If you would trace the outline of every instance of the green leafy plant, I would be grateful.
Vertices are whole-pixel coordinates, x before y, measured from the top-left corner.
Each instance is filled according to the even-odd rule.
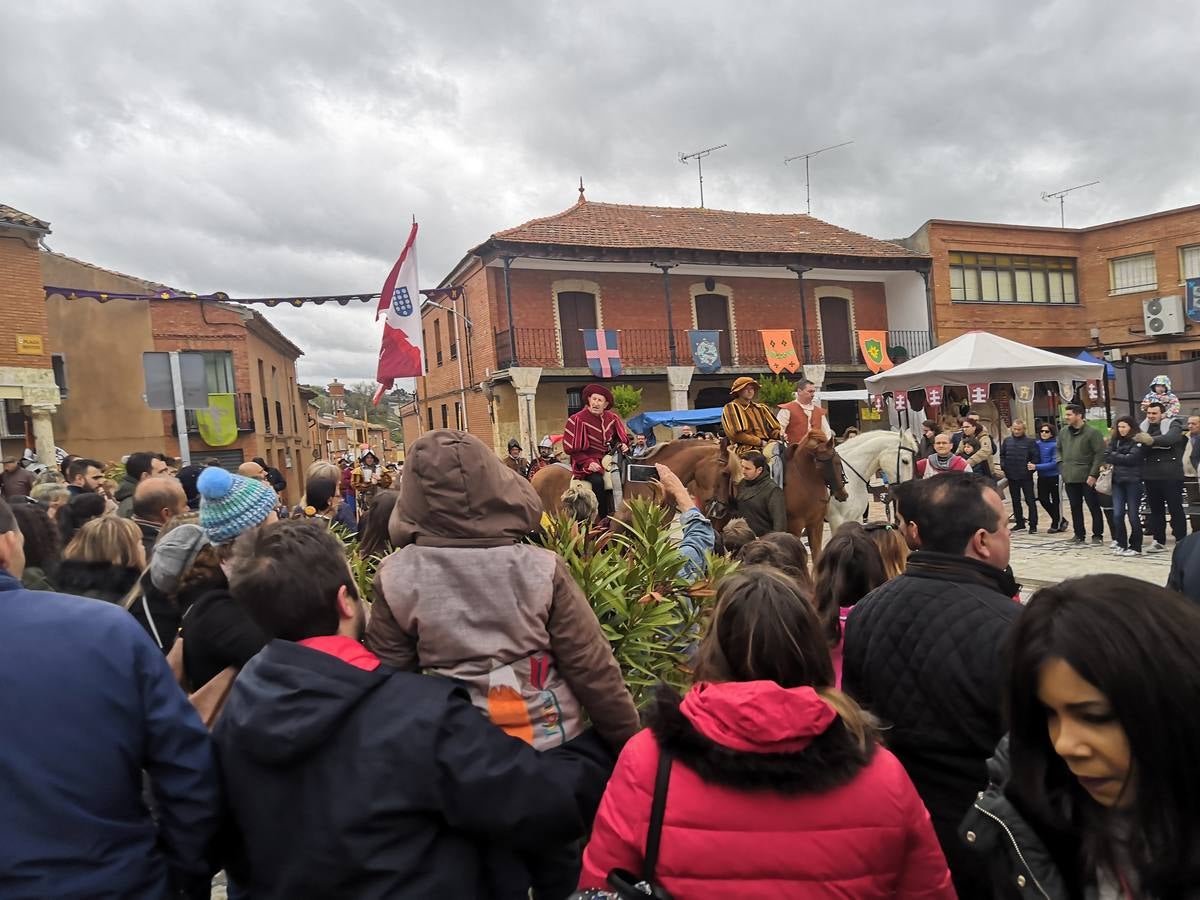
[[[681,691],[691,684],[691,655],[704,630],[712,607],[716,581],[737,566],[722,557],[709,556],[709,575],[701,581],[690,583],[679,575],[685,560],[671,531],[672,513],[646,500],[630,500],[630,522],[618,525],[612,535],[589,533],[564,514],[552,519],[545,529],[542,544],[560,555],[594,610],[636,703],[641,707],[651,699],[655,685],[664,682]]]
[[[373,600],[374,579],[376,571],[384,557],[380,555],[362,555],[357,537],[341,524],[330,524],[330,529],[345,545],[347,557],[360,598],[369,602]]]
[[[612,390],[615,410],[623,420],[629,419],[640,408],[643,390],[629,385],[615,385]]]
[[[795,385],[784,376],[767,376],[760,379],[761,390],[757,398],[758,402],[777,407],[793,399],[795,395]]]

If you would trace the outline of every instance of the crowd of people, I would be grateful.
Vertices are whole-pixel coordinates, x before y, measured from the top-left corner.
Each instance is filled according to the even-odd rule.
[[[911,897],[1188,898],[1200,882],[1200,731],[1189,705],[1200,692],[1200,608],[1175,591],[1120,576],[1095,575],[1039,590],[1024,607],[1010,564],[1010,520],[999,486],[1006,479],[1018,526],[1036,530],[1039,480],[1063,477],[1079,524],[1104,465],[1111,465],[1113,506],[1127,517],[1143,482],[1167,482],[1185,453],[1152,399],[1145,424],[1122,418],[1106,444],[1072,407],[1060,435],[1013,433],[997,444],[976,419],[955,434],[928,428],[921,477],[890,486],[894,519],[841,525],[815,562],[772,505],[715,529],[674,471],[655,462],[663,499],[677,514],[682,578],[703,579],[713,552],[739,563],[717,585],[707,628],[695,638],[686,693],[662,687],[646,709],[637,710],[597,616],[564,561],[537,538],[543,510],[519,451],[499,457],[469,433],[432,431],[411,444],[403,472],[365,453],[355,463],[313,462],[299,504],[290,508],[264,462],[181,470],[162,454],[131,453],[113,484],[97,460],[69,459],[58,474],[16,479],[0,510],[0,709],[9,731],[0,747],[0,896],[208,897],[212,876],[224,869],[229,897],[568,897],[577,889],[592,896]],[[605,517],[598,451],[630,439],[601,387],[564,437],[579,483],[566,507],[589,524]],[[743,429],[742,489],[777,496],[762,438]],[[781,437],[823,425],[806,384],[777,426]],[[358,540],[358,558],[379,559],[368,599],[347,560],[348,539]],[[743,425],[759,414],[752,384],[734,393]]]

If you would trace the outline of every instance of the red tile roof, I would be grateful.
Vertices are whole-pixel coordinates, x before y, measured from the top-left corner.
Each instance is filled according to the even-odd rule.
[[[801,254],[908,259],[925,257],[897,244],[863,235],[803,214],[748,213],[702,208],[681,208],[623,205],[583,201],[556,215],[533,220],[493,235],[491,239],[503,242],[605,248],[703,250],[731,252]]]
[[[0,204],[0,223],[7,223],[49,232],[51,227],[47,222],[3,204]]]

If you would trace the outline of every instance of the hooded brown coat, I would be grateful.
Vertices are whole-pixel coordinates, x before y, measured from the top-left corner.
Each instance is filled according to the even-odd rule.
[[[497,725],[541,750],[560,745],[582,732],[584,708],[600,734],[617,749],[639,729],[638,714],[595,614],[557,554],[521,541],[537,528],[542,509],[536,491],[477,439],[463,432],[439,430],[420,437],[411,447],[389,529],[396,551],[381,563],[375,581],[375,600],[364,643],[388,664],[400,669],[423,669],[464,682],[474,702]]]

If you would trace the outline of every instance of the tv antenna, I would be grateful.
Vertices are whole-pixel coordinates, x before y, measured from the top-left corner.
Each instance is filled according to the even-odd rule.
[[[1099,180],[1055,192],[1042,192],[1041,199],[1046,202],[1053,198],[1057,198],[1060,205],[1060,227],[1065,227],[1065,196],[1070,193],[1077,190],[1098,184],[1101,182]]]
[[[703,182],[702,167],[702,159],[713,153],[714,151],[728,147],[726,143],[689,154],[679,153],[679,161],[686,165],[689,159],[696,159],[698,164],[700,197],[700,208],[704,208]]]
[[[812,157],[822,153],[843,147],[855,143],[851,140],[807,153],[785,158],[784,162],[785,166],[798,159],[803,159],[805,164],[806,188],[806,213],[811,215],[811,198],[809,168],[809,161]]]

